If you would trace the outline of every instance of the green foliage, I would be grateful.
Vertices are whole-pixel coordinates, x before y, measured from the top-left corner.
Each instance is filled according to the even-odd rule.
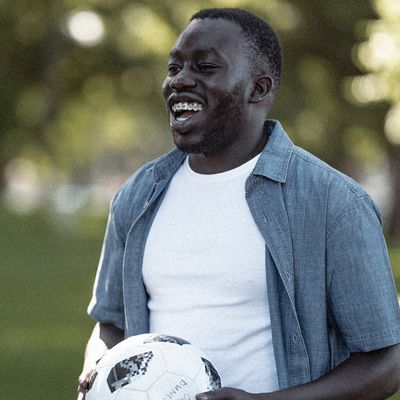
[[[384,133],[378,138],[384,143],[386,156],[391,174],[392,199],[393,203],[388,232],[392,238],[400,239],[400,176],[399,172],[400,168],[400,88],[399,84],[400,74],[400,2],[396,0],[374,0],[373,4],[379,18],[366,22],[364,41],[355,48],[355,60],[366,75],[354,78],[351,85],[353,96],[361,103],[368,104],[380,102],[388,103],[390,107],[382,122]]]
[[[44,0],[14,2],[6,0],[0,6],[1,35],[0,84],[2,88],[0,100],[0,191],[6,182],[6,167],[15,158],[24,158],[34,163],[44,186],[54,186],[61,177],[64,182],[87,184],[115,175],[126,177],[145,161],[159,155],[172,145],[160,88],[166,73],[166,58],[172,44],[193,13],[203,7],[240,6],[255,12],[268,21],[278,32],[284,48],[284,75],[278,98],[270,116],[281,120],[294,140],[332,165],[361,180],[373,169],[384,167],[388,157],[388,145],[382,132],[387,106],[361,104],[354,96],[359,85],[351,78],[361,73],[353,61],[361,66],[355,44],[389,23],[386,33],[397,29],[384,10],[396,0],[376,2],[381,19],[373,25],[359,22],[375,18],[375,11],[366,0],[317,2],[313,0],[291,1],[210,0],[206,1],[194,0],[177,6],[175,1],[136,0],[92,1],[66,0],[50,3]],[[392,74],[386,86],[397,93],[396,76]],[[391,151],[391,159],[400,162],[399,153]],[[400,198],[400,188],[393,210]],[[390,232],[396,236],[397,228]]]
[[[379,111],[368,110],[370,118],[345,99],[342,92],[342,79],[358,72],[351,59],[351,51],[355,41],[354,28],[359,20],[372,17],[374,11],[362,0],[317,2],[313,0],[299,1],[255,1],[237,0],[191,1],[176,7],[176,2],[136,1],[119,0],[110,2],[95,0],[88,2],[65,0],[50,4],[44,0],[35,0],[34,4],[25,0],[16,3],[5,1],[0,9],[2,28],[0,83],[3,89],[0,99],[0,117],[3,123],[0,133],[0,167],[16,156],[31,158],[36,164],[43,157],[51,161],[46,166],[55,172],[60,170],[72,180],[77,176],[93,176],[93,170],[106,159],[111,172],[130,171],[140,165],[143,160],[154,157],[171,146],[168,125],[160,93],[160,87],[166,72],[166,56],[177,35],[195,11],[206,6],[238,6],[247,8],[265,18],[277,29],[285,49],[285,72],[281,91],[271,116],[283,120],[289,131],[299,144],[305,146],[336,166],[346,165],[346,157],[359,158],[359,152],[346,148],[344,139],[347,129],[359,128],[376,135],[379,129]],[[73,35],[71,22],[80,11],[92,11],[103,22],[104,35],[97,44],[88,44]]]

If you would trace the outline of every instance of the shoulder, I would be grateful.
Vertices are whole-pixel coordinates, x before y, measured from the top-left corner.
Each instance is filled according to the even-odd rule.
[[[173,176],[177,169],[181,164],[184,158],[184,154],[176,148],[157,158],[146,163],[130,176],[119,189],[111,201],[111,213],[116,221],[122,226],[130,224],[135,217],[140,214],[151,195],[156,184],[162,181],[167,181]]]
[[[297,146],[293,146],[291,162],[292,170],[293,172],[293,166],[306,179],[314,181],[315,183],[331,189],[346,192],[351,196],[359,197],[367,195],[364,189],[354,179],[339,171],[309,152]]]
[[[381,216],[380,211],[367,192],[352,178],[334,168],[307,151],[297,146],[293,146],[291,158],[289,165],[287,182],[289,189],[293,189],[297,192],[303,193],[303,198],[306,199],[311,206],[319,210],[324,209],[326,213],[328,227],[331,226],[350,210],[356,211],[360,208],[367,208],[381,220]]]
[[[141,196],[143,192],[149,189],[154,181],[152,174],[153,167],[157,164],[157,159],[155,159],[146,163],[133,173],[123,184],[118,190],[114,196],[111,203],[111,207],[113,212],[115,212],[130,203],[134,199]]]
[[[169,152],[164,154],[157,158],[147,162],[131,175],[118,190],[112,202],[113,207],[121,207],[124,203],[137,200],[140,200],[141,196],[149,191],[156,182],[167,177],[169,175],[173,175],[176,169],[174,166],[175,163],[180,165],[183,158],[178,150],[174,149]]]

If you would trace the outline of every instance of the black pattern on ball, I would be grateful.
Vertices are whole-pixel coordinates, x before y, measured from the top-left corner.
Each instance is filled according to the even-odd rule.
[[[107,383],[109,388],[112,393],[117,390],[125,386],[130,383],[133,379],[138,378],[145,375],[150,361],[153,357],[153,352],[149,351],[141,354],[136,355],[121,361],[114,366],[111,370],[107,378]]]
[[[164,342],[173,343],[179,345],[190,344],[189,342],[181,338],[173,336],[158,334],[156,334],[154,335],[142,342],[145,344],[155,342]]]
[[[221,388],[221,379],[217,371],[211,362],[204,358],[201,358],[204,364],[205,368],[205,370],[209,378],[209,383],[212,390],[216,390]]]

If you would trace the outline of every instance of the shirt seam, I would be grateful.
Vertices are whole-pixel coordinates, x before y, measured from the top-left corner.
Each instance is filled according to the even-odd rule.
[[[344,335],[343,336],[346,341],[353,342],[357,340],[363,340],[369,338],[375,338],[373,339],[391,337],[394,335],[392,334],[400,333],[400,325],[396,326],[396,327],[388,329],[382,331],[381,329],[376,329],[372,331],[364,333],[365,334],[351,336],[342,334]]]
[[[367,194],[364,192],[359,193],[356,183],[352,184],[345,179],[341,172],[328,165],[326,165],[320,160],[315,160],[311,157],[303,153],[304,150],[295,145],[294,144],[293,154],[299,158],[323,170],[339,179],[341,183],[347,187],[357,198],[366,196]]]
[[[364,194],[364,195],[359,197],[355,197],[348,202],[344,207],[338,214],[334,220],[329,228],[327,230],[326,241],[327,243],[336,228],[343,219],[348,213],[351,208],[356,204],[354,203],[358,203],[359,199],[363,197],[368,197],[368,194]],[[333,277],[335,273],[335,269],[336,268],[332,267],[332,270],[329,283],[327,287],[327,292],[329,295],[331,288],[331,286],[333,281]],[[329,268],[328,262],[327,264],[327,268]]]
[[[329,239],[335,229],[343,219],[344,217],[353,206],[358,200],[358,199],[359,198],[355,197],[348,201],[348,202],[340,211],[334,219],[330,226],[328,226],[327,230],[327,234],[326,236],[327,240]]]
[[[120,243],[124,243],[124,240],[121,234],[122,228],[119,224],[117,220],[118,204],[119,196],[120,192],[117,192],[117,194],[114,199],[112,203],[110,215],[113,232],[116,240],[120,242]]]

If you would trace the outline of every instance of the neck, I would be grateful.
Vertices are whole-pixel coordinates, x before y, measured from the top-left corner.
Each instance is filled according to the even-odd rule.
[[[263,125],[251,133],[251,131],[246,132],[246,134],[241,135],[241,140],[234,142],[219,152],[211,154],[206,154],[202,153],[198,154],[189,154],[189,162],[190,166],[195,172],[203,174],[214,174],[224,172],[236,168],[250,160],[262,151],[267,143],[268,139],[268,134],[264,131]]]

